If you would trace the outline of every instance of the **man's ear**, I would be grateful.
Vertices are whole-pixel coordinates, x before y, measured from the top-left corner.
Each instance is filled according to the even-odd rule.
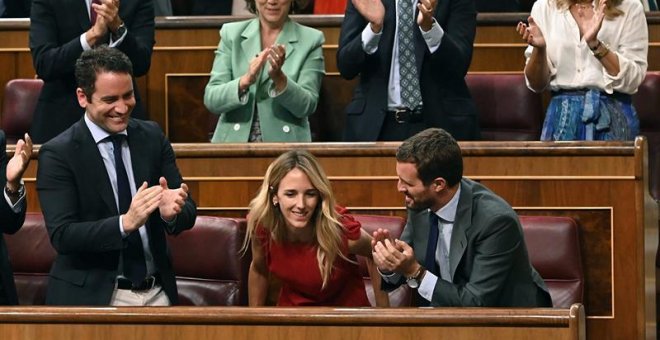
[[[79,105],[83,108],[87,108],[85,107],[89,104],[87,96],[81,88],[77,88],[76,93]]]
[[[434,179],[432,183],[432,188],[435,192],[439,192],[447,188],[447,183],[445,179],[441,177],[437,177],[439,178]]]

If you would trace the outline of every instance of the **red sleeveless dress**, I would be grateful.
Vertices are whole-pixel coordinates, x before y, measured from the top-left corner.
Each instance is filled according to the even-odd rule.
[[[278,243],[271,240],[270,235],[265,229],[257,227],[257,236],[260,240],[266,256],[269,271],[282,281],[282,286],[277,306],[370,306],[366,293],[362,276],[354,254],[347,257],[357,263],[351,263],[338,256],[335,261],[331,276],[325,288],[321,289],[323,283],[316,256],[317,246],[300,243]],[[347,254],[348,239],[355,240],[360,238],[361,224],[348,215],[343,215],[340,220],[344,227],[343,244],[343,253]],[[345,210],[338,208],[340,213]]]

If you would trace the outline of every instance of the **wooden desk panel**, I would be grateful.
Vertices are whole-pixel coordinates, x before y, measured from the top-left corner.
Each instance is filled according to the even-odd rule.
[[[581,305],[574,305],[569,309],[483,309],[479,308],[413,309],[374,309],[292,308],[200,307],[96,308],[12,307],[0,307],[0,332],[3,340],[64,339],[126,340],[130,339],[159,340],[178,339],[287,340],[309,339],[348,340],[372,340],[393,339],[408,340],[431,339],[541,339],[576,340],[585,339],[584,311]]]

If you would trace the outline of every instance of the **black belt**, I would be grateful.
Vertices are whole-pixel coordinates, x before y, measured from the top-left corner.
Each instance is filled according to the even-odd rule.
[[[406,108],[398,108],[400,109],[389,110],[385,112],[391,120],[392,119],[398,123],[413,123],[422,121],[422,112],[421,108],[417,108],[413,110]]]
[[[153,288],[157,285],[161,285],[161,280],[160,275],[156,274],[156,275],[148,277],[144,280],[134,285],[129,279],[121,277],[117,277],[117,289],[138,291],[149,290]]]

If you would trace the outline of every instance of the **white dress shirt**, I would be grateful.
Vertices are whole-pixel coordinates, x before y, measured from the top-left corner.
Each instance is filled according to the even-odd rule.
[[[114,159],[113,146],[112,142],[105,140],[110,134],[98,126],[90,120],[87,114],[84,115],[85,122],[90,131],[100,153],[111,183],[111,185],[118,210],[119,210],[119,205],[117,187],[117,174],[115,168],[115,163]],[[154,259],[149,247],[149,237],[145,226],[143,225],[138,230],[140,234],[146,262],[147,276],[153,275],[156,272],[155,267]],[[126,141],[122,145],[122,157],[129,182],[131,196],[134,196],[137,192],[132,165],[130,150]],[[129,236],[124,230],[122,218],[119,218],[119,228],[123,238]],[[127,135],[125,130],[119,134]]]

